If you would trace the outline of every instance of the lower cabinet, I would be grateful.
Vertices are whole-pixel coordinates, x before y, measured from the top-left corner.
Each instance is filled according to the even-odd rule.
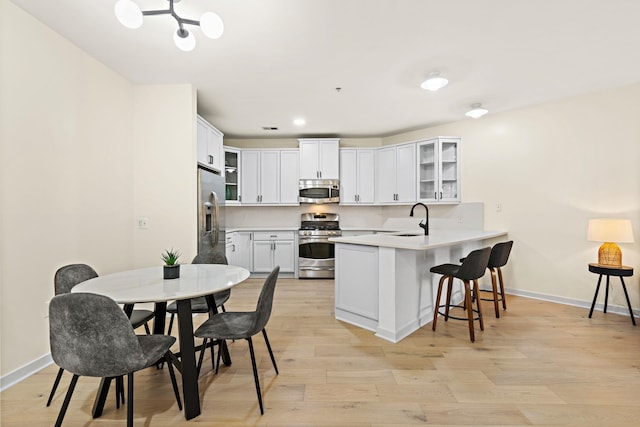
[[[295,273],[295,257],[296,249],[294,232],[253,232],[253,268],[251,271],[255,273],[269,273],[276,265],[280,265],[280,273]]]
[[[253,272],[253,247],[252,243],[253,241],[251,232],[233,232],[231,233],[227,233],[226,238],[226,255],[229,265],[239,266]]]

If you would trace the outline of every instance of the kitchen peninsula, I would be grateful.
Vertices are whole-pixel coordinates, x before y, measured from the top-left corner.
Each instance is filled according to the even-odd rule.
[[[432,266],[447,263],[457,263],[471,251],[491,244],[490,240],[506,236],[508,232],[500,231],[434,229],[426,237],[421,229],[406,231],[350,236],[329,239],[335,243],[336,272],[335,277],[335,318],[372,331],[379,337],[395,343],[432,321],[436,307],[435,300],[439,276],[428,272]],[[452,296],[453,300],[461,301],[462,295],[459,289]]]

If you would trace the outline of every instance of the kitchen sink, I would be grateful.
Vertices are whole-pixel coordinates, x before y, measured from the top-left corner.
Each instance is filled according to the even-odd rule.
[[[402,233],[398,234],[393,234],[394,236],[405,237],[412,237],[421,236],[424,234],[418,233]]]

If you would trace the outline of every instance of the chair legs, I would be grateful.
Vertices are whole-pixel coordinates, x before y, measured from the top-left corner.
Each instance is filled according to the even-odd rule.
[[[73,393],[79,376],[74,374],[71,381],[62,406],[55,424],[56,427],[60,427],[64,418]]]
[[[273,365],[277,375],[279,372],[276,363],[270,344],[267,336],[266,329],[263,329],[262,332],[268,351]]]
[[[439,282],[436,299],[434,305],[434,315],[432,323],[432,331],[436,330],[438,315],[441,314],[445,317],[446,322],[450,317],[459,320],[467,320],[469,328],[469,334],[471,342],[475,341],[474,321],[478,319],[481,331],[485,329],[480,304],[480,298],[476,297],[479,293],[478,280],[473,280],[473,285],[468,281],[463,281],[464,287],[464,297],[461,305],[455,306],[464,309],[467,314],[466,318],[452,316],[448,313],[451,306],[451,299],[453,280],[453,276],[449,276],[443,275]],[[446,303],[442,305],[440,303],[445,279],[447,282],[447,288]],[[445,309],[444,314],[439,311],[443,306]],[[473,301],[476,300],[476,307],[474,310]],[[477,312],[477,317],[474,316]]]
[[[491,275],[491,283],[492,287],[491,291],[483,291],[492,293],[492,298],[484,298],[481,300],[488,301],[493,301],[494,305],[495,314],[496,318],[500,317],[499,305],[499,301],[502,301],[502,305],[504,310],[506,310],[506,300],[504,290],[504,285],[502,271],[500,267],[494,268],[489,268]]]
[[[265,414],[264,413],[262,399],[261,391],[255,358],[252,340],[251,336],[247,339],[249,347],[252,365],[257,395],[258,398],[261,415]]]
[[[64,369],[61,368],[60,367],[51,390],[49,397],[47,401],[46,406],[49,407],[53,398],[53,397],[61,379],[63,372],[64,374]]]

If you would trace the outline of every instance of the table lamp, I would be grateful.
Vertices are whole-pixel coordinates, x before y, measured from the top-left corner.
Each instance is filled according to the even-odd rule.
[[[598,264],[618,267],[622,266],[622,257],[620,247],[615,243],[630,243],[634,242],[633,234],[630,219],[625,219],[602,218],[604,219],[590,219],[588,227],[588,241],[603,242],[598,251]]]

